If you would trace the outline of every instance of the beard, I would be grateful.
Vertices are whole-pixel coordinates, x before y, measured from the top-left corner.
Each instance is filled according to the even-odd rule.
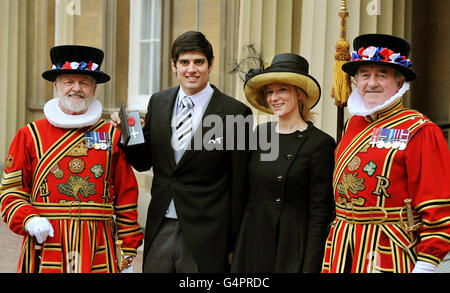
[[[59,96],[59,101],[62,107],[74,113],[82,113],[86,112],[88,108],[91,101],[91,99],[85,97],[85,95],[81,92],[75,93],[77,92],[72,92],[64,96],[60,97]],[[83,99],[79,99],[75,100],[71,99],[71,95],[75,95],[83,97]]]

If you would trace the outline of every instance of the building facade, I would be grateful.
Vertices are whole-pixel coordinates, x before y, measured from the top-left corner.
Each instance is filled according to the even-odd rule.
[[[170,68],[170,45],[177,36],[186,30],[198,30],[203,32],[212,43],[215,55],[215,67],[210,81],[224,92],[246,103],[243,91],[243,83],[239,75],[230,73],[234,63],[243,57],[243,47],[252,44],[262,53],[263,58],[269,58],[277,53],[292,52],[304,56],[310,63],[310,72],[319,82],[322,88],[321,100],[313,110],[315,125],[336,138],[337,110],[330,95],[333,78],[335,44],[339,37],[340,21],[338,14],[341,0],[95,0],[0,0],[0,105],[0,156],[3,165],[11,141],[17,130],[29,122],[43,118],[43,105],[53,96],[52,85],[41,77],[41,73],[50,68],[49,49],[55,45],[72,44],[95,46],[105,50],[105,60],[101,68],[112,77],[110,82],[97,88],[97,96],[103,105],[106,119],[123,104],[144,114],[151,93],[177,85],[176,79]],[[449,67],[450,32],[449,21],[450,0],[347,0],[347,39],[351,42],[358,35],[364,33],[382,33],[393,34],[410,40],[413,48],[411,56],[418,74],[418,80],[412,83],[412,89],[404,100],[404,104],[422,112],[444,128],[444,132],[448,139],[447,128],[450,120]],[[142,194],[140,204],[140,223],[144,222],[152,176],[151,171],[137,174]],[[254,109],[254,113],[260,118],[266,117]]]

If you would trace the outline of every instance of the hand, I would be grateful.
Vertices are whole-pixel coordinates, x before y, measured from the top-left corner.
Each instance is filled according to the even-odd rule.
[[[54,231],[50,223],[47,218],[41,217],[34,217],[27,223],[25,228],[31,236],[35,236],[37,240],[39,243],[43,243],[46,239],[48,236],[53,237],[54,235]]]
[[[115,127],[120,127],[121,121],[119,117],[118,112],[113,112],[110,117],[111,118],[110,123]],[[145,123],[144,119],[141,118],[140,120],[142,128],[144,127]],[[127,112],[128,114],[128,111]]]
[[[121,123],[121,121],[119,117],[118,112],[113,112],[115,113],[112,113],[110,117],[111,119],[110,123],[115,127],[119,127]]]
[[[424,261],[417,261],[417,262],[412,272],[413,273],[435,273],[437,268],[435,265]]]

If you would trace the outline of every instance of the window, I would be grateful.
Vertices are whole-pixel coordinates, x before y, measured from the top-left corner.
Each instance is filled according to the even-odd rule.
[[[161,0],[134,0],[130,2],[130,46],[128,104],[128,109],[145,111],[150,97],[154,93],[159,91],[160,77],[160,59],[161,37]]]

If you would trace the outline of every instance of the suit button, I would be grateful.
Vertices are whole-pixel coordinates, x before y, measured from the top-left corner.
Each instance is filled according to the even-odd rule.
[[[281,203],[281,198],[277,198],[275,201],[276,205],[280,205]]]
[[[287,154],[286,157],[289,161],[290,160],[293,158],[293,155],[291,154]]]
[[[283,182],[283,175],[282,177],[281,175],[277,177],[277,181],[282,182]]]

